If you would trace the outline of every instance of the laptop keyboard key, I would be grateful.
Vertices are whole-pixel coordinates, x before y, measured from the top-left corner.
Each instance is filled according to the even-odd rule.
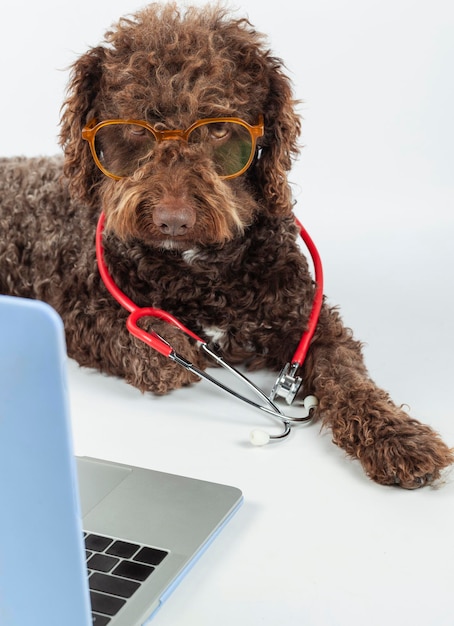
[[[109,572],[119,561],[119,559],[103,554],[95,554],[87,561],[87,565],[89,569],[98,571],[103,572]]]
[[[112,572],[115,576],[119,576],[136,580],[141,582],[145,581],[154,569],[154,568],[143,564],[129,561],[122,561]]]
[[[117,614],[119,610],[123,607],[126,602],[126,600],[119,598],[92,591],[90,594],[92,611],[102,613],[109,616],[113,616]]]
[[[112,621],[109,617],[102,615],[92,613],[92,622],[93,626],[106,626]]]
[[[139,561],[139,562],[155,566],[159,565],[167,555],[168,553],[165,551],[153,548],[143,547],[134,558],[134,561]]]
[[[107,556],[104,554],[94,554],[87,562],[88,569],[93,569],[99,572],[110,572],[111,569],[113,569],[120,559],[116,559],[112,556]]]
[[[106,550],[106,554],[109,554],[123,558],[129,559],[136,553],[140,546],[139,545],[123,541],[117,540]]]
[[[85,539],[85,545],[86,549],[96,552],[101,552],[105,550],[114,540],[100,535],[90,534]]]
[[[93,573],[89,580],[90,589],[110,594],[124,598],[128,598],[132,596],[134,592],[141,586],[136,582],[122,578],[120,578],[99,573]]]

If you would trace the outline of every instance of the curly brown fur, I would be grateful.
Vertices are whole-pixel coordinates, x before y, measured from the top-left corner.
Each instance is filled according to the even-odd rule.
[[[160,393],[194,382],[196,378],[128,335],[124,322],[126,315],[106,292],[97,272],[94,245],[96,222],[101,209],[106,213],[105,255],[110,270],[119,286],[139,305],[161,307],[174,314],[208,339],[215,337],[228,361],[245,362],[252,368],[278,368],[290,358],[307,323],[315,290],[306,261],[297,244],[287,172],[296,153],[300,127],[290,84],[281,62],[268,51],[264,38],[245,19],[234,19],[218,6],[180,12],[175,5],[152,5],[131,17],[122,19],[107,35],[104,44],[90,50],[75,63],[62,116],[61,139],[65,158],[0,160],[1,211],[0,216],[0,292],[45,300],[57,309],[65,323],[68,351],[79,363],[124,378],[140,389]],[[407,416],[370,380],[362,359],[360,345],[343,325],[337,311],[325,305],[302,373],[305,393],[315,393],[321,402],[315,414],[332,430],[334,442],[361,462],[367,474],[379,483],[414,488],[438,479],[442,470],[454,461],[453,453],[432,430]],[[116,181],[100,173],[80,132],[88,121],[121,118],[145,120],[159,128],[184,129],[203,117],[234,116],[254,125],[263,113],[266,131],[260,142],[260,156],[242,176],[229,180],[219,179],[210,160],[181,141],[163,141],[133,176]],[[152,324],[178,351],[201,367],[206,364],[191,340],[160,322]]]

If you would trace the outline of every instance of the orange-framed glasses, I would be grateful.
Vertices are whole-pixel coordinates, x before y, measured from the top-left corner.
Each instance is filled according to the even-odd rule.
[[[152,157],[154,149],[159,142],[170,140],[179,140],[202,148],[211,159],[220,178],[229,179],[243,174],[252,163],[255,153],[257,141],[264,133],[264,117],[260,114],[258,125],[251,125],[239,118],[232,117],[208,118],[199,120],[184,130],[158,130],[145,121],[126,119],[115,119],[98,122],[94,119],[86,125],[82,131],[82,138],[89,142],[92,155],[97,166],[106,175],[117,180],[131,175]]]

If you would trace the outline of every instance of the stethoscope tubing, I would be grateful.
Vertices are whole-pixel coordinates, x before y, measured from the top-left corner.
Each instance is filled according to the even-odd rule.
[[[291,361],[292,366],[297,365],[301,367],[305,359],[312,339],[316,329],[323,302],[324,283],[323,268],[320,256],[314,243],[307,231],[299,220],[295,218],[296,223],[299,229],[300,235],[309,251],[310,252],[314,267],[315,293],[312,307],[308,322],[307,330],[303,334]]]

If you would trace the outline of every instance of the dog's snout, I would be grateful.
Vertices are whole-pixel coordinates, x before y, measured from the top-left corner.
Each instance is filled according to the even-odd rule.
[[[154,208],[153,215],[153,221],[162,234],[174,237],[186,235],[195,225],[196,217],[194,209],[189,204],[173,203],[160,203]]]

